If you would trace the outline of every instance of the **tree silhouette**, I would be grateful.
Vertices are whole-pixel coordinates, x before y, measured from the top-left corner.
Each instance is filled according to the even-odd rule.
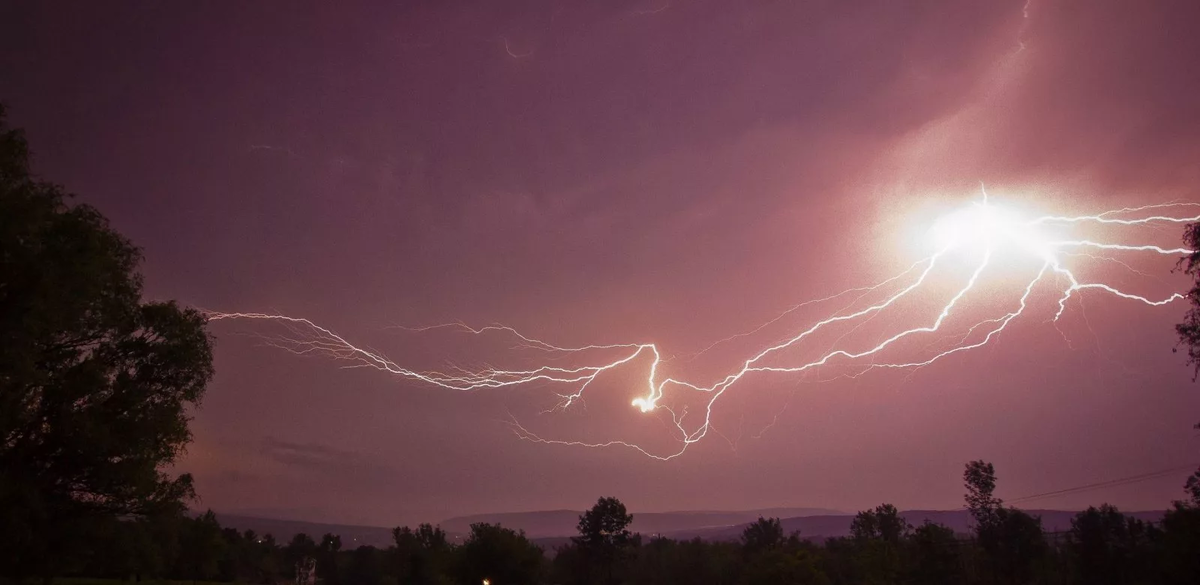
[[[394,545],[394,572],[402,583],[410,583],[416,585],[431,585],[439,582],[445,572],[450,549],[446,534],[441,528],[426,524],[420,524],[415,532],[409,527],[397,527],[392,530]]]
[[[458,582],[464,585],[477,585],[486,581],[493,585],[517,585],[537,582],[541,572],[543,557],[542,550],[528,540],[523,531],[519,532],[495,524],[477,523],[471,525],[471,534],[458,550]]]
[[[627,548],[634,544],[635,539],[627,528],[632,521],[632,515],[628,514],[625,505],[614,497],[601,497],[592,508],[580,516],[577,528],[580,535],[572,538],[591,573],[600,575],[605,583],[615,583],[616,566]]]
[[[1200,470],[1198,470],[1186,479],[1184,488],[1188,496],[1188,504],[1194,507],[1200,508]],[[1200,429],[1200,424],[1196,426]]]
[[[307,558],[315,557],[318,548],[317,544],[311,537],[304,533],[297,533],[284,548],[284,560],[286,564],[286,571],[291,572],[295,564]]]
[[[7,128],[0,108],[0,470],[0,551],[0,573],[17,576],[57,569],[80,552],[81,525],[103,517],[138,515],[183,509],[183,501],[193,496],[191,476],[172,477],[162,470],[175,461],[190,440],[187,408],[198,404],[212,374],[210,342],[202,315],[169,302],[143,302],[138,249],[114,230],[97,210],[85,204],[70,205],[65,191],[30,174],[27,143],[20,131]]]
[[[1040,519],[1016,509],[1004,507],[1001,501],[993,495],[996,485],[996,477],[993,465],[983,461],[974,461],[967,464],[964,474],[964,481],[967,487],[966,504],[976,523],[975,529],[978,542],[986,561],[986,571],[1000,583],[1017,584],[1030,582],[1038,564],[1044,557],[1047,547]]]
[[[342,547],[341,536],[326,532],[317,548],[316,567],[318,576],[325,585],[337,585],[341,582],[337,560],[338,554]]]
[[[852,540],[859,571],[871,582],[895,582],[901,573],[901,541],[911,530],[909,523],[900,516],[898,511],[892,504],[883,504],[872,510],[860,511],[851,522]]]
[[[1200,375],[1200,223],[1188,225],[1185,229],[1183,240],[1186,246],[1194,252],[1180,260],[1179,267],[1183,272],[1194,279],[1193,286],[1187,295],[1191,306],[1185,315],[1184,320],[1175,327],[1182,345],[1184,345],[1188,354],[1188,363],[1194,367],[1194,375]]]
[[[744,550],[751,553],[755,553],[778,548],[783,545],[785,539],[781,521],[777,518],[764,518],[760,516],[756,521],[746,526],[742,533],[742,541]]]
[[[1149,559],[1142,553],[1148,548],[1149,528],[1140,520],[1126,517],[1113,506],[1105,504],[1099,508],[1091,507],[1072,518],[1067,546],[1078,567],[1078,579],[1080,583],[1099,585],[1114,585],[1133,582],[1139,577],[1146,574]]]
[[[1194,378],[1200,374],[1200,223],[1188,225],[1185,229],[1183,240],[1192,253],[1181,259],[1178,267],[1195,280],[1188,296],[1191,305],[1182,322],[1175,326],[1181,344],[1185,346],[1188,354],[1188,363],[1194,367]],[[1200,468],[1186,479],[1185,490],[1188,494],[1191,506],[1200,507]],[[1194,427],[1200,430],[1200,422]]]
[[[1194,584],[1200,572],[1200,537],[1200,507],[1187,505],[1183,502],[1176,502],[1173,508],[1167,511],[1161,522],[1162,538],[1159,562],[1162,574],[1159,582],[1172,585]]]
[[[997,512],[1001,507],[1002,501],[993,496],[996,485],[995,469],[992,464],[979,460],[968,463],[964,472],[964,482],[968,492],[965,496],[966,506],[976,524],[977,528],[994,524],[997,520]]]
[[[926,522],[914,530],[911,537],[913,545],[912,582],[927,585],[956,585],[963,582],[959,551],[959,543],[954,533],[950,528],[934,523]]]
[[[859,512],[851,523],[851,533],[857,540],[870,540],[875,539],[894,544],[898,542],[910,532],[911,526],[905,519],[900,516],[898,510],[892,504],[883,504],[872,510]]]

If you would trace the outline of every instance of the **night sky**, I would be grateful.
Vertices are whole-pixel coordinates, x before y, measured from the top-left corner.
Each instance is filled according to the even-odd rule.
[[[146,295],[219,311],[259,311],[303,316],[418,368],[530,359],[508,339],[438,330],[416,334],[393,326],[500,322],[563,345],[651,341],[676,358],[669,365],[703,379],[723,375],[756,345],[747,338],[691,361],[685,357],[728,335],[751,330],[798,303],[889,278],[920,258],[910,237],[919,221],[988,193],[1042,213],[1078,214],[1177,200],[1200,202],[1200,10],[1195,2],[1050,1],[864,2],[651,0],[635,2],[381,2],[376,4],[265,2],[13,2],[0,4],[0,93],[13,125],[27,129],[37,171],[97,207],[145,252]],[[593,449],[523,442],[508,425],[514,418],[548,436],[594,441],[641,435],[660,419],[628,407],[640,369],[622,370],[590,389],[587,403],[542,416],[561,388],[537,386],[460,393],[267,347],[259,323],[215,322],[217,374],[193,423],[195,440],[177,469],[195,473],[201,506],[229,513],[378,525],[431,521],[464,513],[586,507],[601,495],[616,495],[635,511],[815,506],[853,511],[887,501],[905,509],[961,507],[963,463],[983,458],[997,465],[1000,497],[1013,498],[1196,463],[1200,396],[1172,332],[1185,303],[1156,308],[1108,296],[1081,293],[1054,324],[1053,293],[993,343],[914,371],[755,377],[719,404],[711,436],[667,463],[621,448]],[[1152,481],[1037,501],[1033,507],[1072,509],[1108,501],[1126,509],[1160,509],[1182,495],[1184,472]],[[1143,276],[1105,264],[1088,273],[1159,297],[1185,288],[1169,257],[1125,256]],[[761,342],[830,314],[836,305],[804,307]],[[1137,231],[1159,245],[1178,245],[1182,225]],[[856,333],[869,336],[916,316],[912,307]]]

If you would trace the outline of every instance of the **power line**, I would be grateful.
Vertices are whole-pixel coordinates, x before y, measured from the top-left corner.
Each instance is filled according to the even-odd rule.
[[[1062,495],[1081,493],[1098,489],[1127,485],[1164,477],[1180,471],[1194,469],[1196,465],[1188,465],[1174,467],[1127,477],[1099,482],[1042,493],[1024,496],[1010,500],[1009,503],[1018,503]]]

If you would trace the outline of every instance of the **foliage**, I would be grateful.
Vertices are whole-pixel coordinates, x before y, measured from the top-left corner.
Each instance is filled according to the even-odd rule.
[[[1159,528],[1125,516],[1112,506],[1094,507],[1075,516],[1071,531],[1058,540],[1047,540],[1037,519],[1019,510],[997,507],[995,524],[969,535],[930,522],[906,531],[861,530],[854,536],[810,543],[794,535],[784,538],[776,519],[764,519],[748,526],[741,541],[673,540],[655,537],[644,544],[632,534],[612,566],[612,582],[633,585],[699,583],[715,585],[796,584],[831,585],[990,585],[1015,583],[1056,585],[1193,584],[1200,568],[1200,509],[1179,501],[1163,518]],[[63,575],[96,578],[152,580],[168,579],[273,584],[293,578],[293,560],[308,555],[318,560],[320,582],[344,585],[399,585],[418,582],[476,585],[486,578],[495,585],[508,583],[573,585],[608,580],[607,568],[599,572],[575,542],[558,549],[548,564],[541,549],[519,532],[492,524],[476,524],[460,546],[440,529],[431,525],[393,530],[396,543],[384,549],[365,546],[346,551],[335,534],[326,535],[318,542],[304,534],[293,536],[285,547],[270,536],[221,528],[210,513],[198,516],[164,515],[97,524],[87,532],[91,554]],[[892,518],[892,507],[882,505],[866,512],[875,517]],[[414,553],[423,564],[413,564]]]
[[[627,528],[633,520],[623,503],[615,497],[601,497],[592,508],[580,516],[578,527],[579,536],[571,538],[578,552],[579,564],[577,578],[583,582],[619,583],[617,571],[618,567],[629,548],[635,545],[637,541]]]
[[[1066,546],[1077,563],[1078,582],[1099,585],[1112,585],[1135,582],[1136,577],[1147,574],[1151,560],[1147,553],[1152,535],[1151,529],[1142,521],[1122,515],[1116,507],[1105,504],[1099,508],[1091,507],[1074,517]]]
[[[340,572],[337,559],[338,553],[342,547],[340,535],[326,533],[317,548],[315,559],[317,573],[323,576],[323,582],[327,585],[337,585],[341,582],[339,576]]]
[[[1002,505],[1001,501],[993,496],[996,485],[995,469],[992,464],[980,460],[968,463],[964,472],[964,482],[967,488],[967,493],[965,497],[966,506],[978,527],[988,526],[997,522],[997,513]]]
[[[741,583],[745,585],[774,585],[783,583],[799,585],[823,585],[830,582],[828,576],[819,568],[817,552],[804,549],[793,551],[776,548],[761,553],[748,562],[742,572]]]
[[[905,519],[900,516],[898,510],[892,504],[883,504],[872,510],[859,512],[852,521],[851,530],[853,537],[858,540],[880,540],[890,543],[897,543],[910,532],[911,526]]]
[[[784,543],[785,539],[781,521],[777,518],[766,519],[760,516],[757,521],[750,524],[743,530],[742,537],[743,548],[749,552],[755,553],[780,548]]]
[[[1191,305],[1182,322],[1175,326],[1181,345],[1185,346],[1188,356],[1189,364],[1195,367],[1194,373],[1200,376],[1200,222],[1186,227],[1183,239],[1184,244],[1193,252],[1180,260],[1179,267],[1183,272],[1194,279],[1194,285],[1187,295]]]
[[[446,533],[438,527],[427,524],[420,524],[415,532],[408,527],[397,527],[392,531],[395,554],[393,563],[397,577],[401,583],[410,583],[416,585],[431,585],[445,582],[450,548]]]
[[[21,132],[7,128],[0,108],[0,470],[0,548],[0,574],[19,576],[46,572],[80,560],[83,528],[116,516],[136,516],[183,510],[183,502],[193,496],[191,476],[170,477],[163,469],[176,460],[189,440],[188,409],[198,404],[212,374],[210,341],[202,314],[167,302],[141,302],[142,281],[137,269],[141,253],[89,205],[68,203],[69,196],[59,187],[36,178],[29,169],[29,151]]]
[[[997,481],[993,465],[982,461],[973,461],[966,465],[964,476],[967,492],[965,499],[967,507],[975,521],[975,534],[980,550],[981,569],[996,583],[1029,583],[1047,551],[1047,547],[1040,519],[1013,508],[1004,507],[1001,500],[993,496]]]
[[[1160,583],[1173,584],[1195,583],[1200,573],[1200,538],[1200,507],[1189,506],[1181,502],[1176,502],[1172,509],[1168,510],[1161,522],[1161,540],[1156,558],[1162,570]]]
[[[479,523],[471,525],[470,536],[456,552],[458,582],[464,585],[478,585],[485,579],[493,585],[536,583],[539,579],[543,560],[543,551],[528,540],[523,531],[519,532],[494,524]]]
[[[911,541],[911,574],[913,582],[929,585],[954,585],[963,581],[960,553],[960,543],[952,530],[944,526],[927,521],[912,532]]]
[[[627,546],[631,540],[631,534],[628,527],[632,520],[632,515],[628,514],[624,504],[614,497],[601,497],[592,508],[580,516],[578,527],[579,536],[572,539],[582,547],[593,549],[611,549]]]

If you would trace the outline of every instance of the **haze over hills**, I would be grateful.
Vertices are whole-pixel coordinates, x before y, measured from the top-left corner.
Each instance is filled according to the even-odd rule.
[[[682,531],[719,529],[751,522],[760,517],[792,518],[819,515],[845,515],[842,511],[818,508],[770,508],[744,511],[686,511],[633,513],[632,531],[647,535],[666,534]],[[510,528],[524,530],[530,538],[560,537],[574,535],[582,510],[557,510],[549,511],[482,514],[449,518],[439,523],[447,532],[468,533],[473,522],[498,523]]]
[[[747,524],[760,517],[780,517],[785,533],[799,532],[804,538],[819,539],[849,535],[854,514],[816,508],[775,508],[745,511],[705,511],[634,513],[632,530],[647,536],[662,536],[675,539],[737,540]],[[529,538],[544,548],[551,549],[566,543],[575,533],[580,511],[556,510],[548,511],[483,514],[449,518],[439,524],[453,541],[460,542],[470,530],[470,524],[480,522],[497,523],[510,528],[524,530]],[[305,533],[318,540],[325,533],[340,535],[346,548],[368,545],[383,548],[392,543],[391,527],[330,524],[225,514],[217,514],[221,526],[235,528],[240,531],[253,530],[260,536],[271,534],[278,543],[285,544],[296,534]],[[928,520],[944,525],[959,533],[968,533],[970,520],[967,511],[908,510],[900,514],[915,527]],[[1025,510],[1041,518],[1044,530],[1049,533],[1069,530],[1071,520],[1078,512],[1055,510]],[[1163,516],[1162,510],[1126,513],[1143,521],[1156,522]]]

